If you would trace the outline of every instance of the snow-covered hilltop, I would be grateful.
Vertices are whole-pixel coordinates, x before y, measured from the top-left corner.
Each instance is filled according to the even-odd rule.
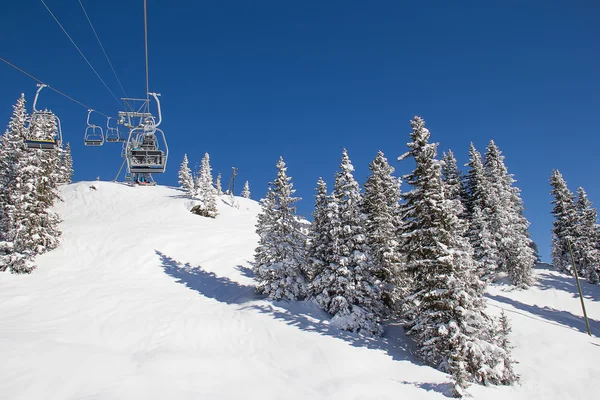
[[[81,182],[60,187],[62,199],[54,208],[63,220],[61,246],[36,258],[37,269],[30,275],[0,274],[0,398],[5,399],[307,399],[442,399],[451,395],[453,384],[450,376],[420,363],[412,354],[412,345],[399,326],[385,326],[385,337],[376,340],[329,327],[327,315],[311,302],[273,302],[255,294],[250,264],[258,239],[255,228],[259,205],[252,200],[236,197],[237,207],[229,207],[227,195],[218,200],[219,215],[214,220],[189,213],[192,204],[183,191],[166,187],[130,187],[122,184],[102,182]],[[477,399],[593,399],[600,391],[600,339],[586,335],[574,279],[538,264],[536,285],[526,290],[509,290],[510,286],[488,285],[488,312],[497,315],[504,309],[512,324],[513,353],[522,382],[513,386],[471,386],[467,391]],[[600,287],[582,283],[593,333],[600,336]]]

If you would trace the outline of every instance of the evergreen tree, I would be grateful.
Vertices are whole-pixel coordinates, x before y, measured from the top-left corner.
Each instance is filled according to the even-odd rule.
[[[535,258],[528,229],[529,223],[524,214],[524,209],[519,189],[514,184],[515,180],[508,172],[499,149],[492,140],[487,147],[484,165],[487,180],[490,190],[489,200],[491,212],[489,222],[489,226],[494,235],[499,256],[498,264],[499,270],[506,272],[514,285],[521,287],[527,287],[534,282],[533,269]]]
[[[455,200],[459,200],[464,205],[466,201],[466,189],[464,185],[464,179],[461,172],[458,168],[456,159],[451,149],[447,153],[443,153],[442,174],[442,179],[444,183],[446,199]]]
[[[70,143],[67,143],[62,155],[60,169],[61,183],[68,184],[72,182],[73,170],[73,163]]]
[[[39,116],[28,127],[24,96],[21,96],[14,108],[13,116],[8,129],[1,140],[2,156],[0,162],[0,225],[0,270],[8,269],[14,273],[30,273],[35,267],[33,259],[35,255],[43,253],[56,247],[59,243],[60,232],[58,228],[59,218],[50,208],[58,198],[58,183],[60,179],[60,153],[55,150],[25,149],[24,141],[31,136],[42,140],[53,139],[56,133],[56,126],[53,115],[49,113]]]
[[[215,187],[217,192],[217,196],[221,196],[223,195],[221,179],[221,173],[218,173],[215,184]]]
[[[249,199],[251,195],[249,186],[249,182],[247,181],[246,180],[242,191],[242,197]]]
[[[530,245],[533,251],[536,263],[540,263],[541,261],[541,257],[539,253],[539,249],[536,243],[532,240]]]
[[[477,150],[474,145],[470,142],[469,155],[469,161],[467,165],[469,168],[467,175],[465,179],[466,183],[466,207],[469,220],[471,219],[475,206],[478,206],[481,212],[487,214],[489,213],[488,207],[490,193],[486,178],[481,154]]]
[[[597,222],[597,211],[592,207],[592,203],[588,199],[585,190],[580,186],[577,191],[578,193],[578,198],[576,207],[578,212],[579,237],[575,239],[574,248],[575,246],[578,257],[577,263],[581,276],[585,277],[590,283],[599,283],[600,263],[600,229]]]
[[[519,380],[519,376],[513,371],[513,362],[511,357],[512,347],[509,336],[512,331],[509,321],[503,309],[499,321],[499,331],[497,344],[504,350],[504,363],[505,371],[501,383],[508,385]]]
[[[380,290],[373,275],[374,268],[366,241],[366,234],[361,206],[360,187],[352,175],[353,167],[346,151],[344,149],[340,169],[336,176],[334,189],[328,205],[326,230],[331,238],[328,244],[330,248],[322,250],[327,254],[329,259],[314,279],[312,285],[318,304],[327,312],[333,316],[331,324],[341,329],[368,334],[380,334],[382,330],[379,321],[383,307]]]
[[[295,191],[291,182],[291,177],[287,177],[287,169],[284,161],[281,157],[276,165],[278,171],[276,180],[270,183],[266,198],[261,201],[262,210],[258,217],[257,232],[259,236],[259,245],[255,251],[254,272],[258,282],[257,291],[275,300],[296,300],[304,298],[306,294],[306,280],[301,268],[305,259],[304,248],[305,238],[296,214],[296,208],[295,203],[301,199],[293,196]]]
[[[578,236],[577,231],[578,220],[577,211],[573,194],[568,188],[566,182],[558,170],[553,170],[550,180],[552,188],[551,193],[555,199],[551,202],[554,206],[552,213],[555,218],[552,231],[553,236],[552,241],[552,249],[551,253],[553,261],[553,265],[560,271],[570,273],[571,264],[568,243],[574,243]]]
[[[322,272],[324,268],[331,260],[331,256],[330,252],[332,239],[328,229],[330,222],[328,214],[328,210],[330,199],[327,193],[327,187],[325,181],[321,178],[318,179],[316,191],[317,191],[314,209],[312,214],[313,218],[309,235],[306,261],[307,265],[306,272],[310,284],[308,289],[311,296],[316,296],[315,288],[312,283],[313,279]]]
[[[218,215],[218,211],[216,201],[216,191],[212,184],[213,181],[211,171],[209,154],[206,152],[201,162],[201,165],[197,180],[198,196],[203,203],[203,215],[214,218]]]
[[[52,149],[29,151],[28,154],[35,154],[30,164],[34,164],[39,167],[42,172],[36,179],[37,183],[37,193],[38,199],[44,203],[48,208],[54,205],[55,201],[60,198],[58,186],[65,180],[65,172],[63,168],[64,149],[57,147]],[[55,140],[58,134],[58,128],[56,116],[51,112],[46,109],[43,114],[30,121],[30,136],[32,130],[39,130],[39,133],[34,136],[43,138],[43,140]]]
[[[491,280],[495,278],[498,269],[499,257],[495,235],[490,225],[490,221],[492,217],[493,211],[490,198],[491,196],[490,187],[486,178],[482,157],[471,142],[469,150],[469,161],[467,165],[469,169],[465,180],[466,184],[465,190],[466,194],[464,205],[466,209],[465,213],[469,222],[467,237],[468,236],[474,252],[474,257],[477,267],[478,275],[485,280]]]
[[[490,281],[494,279],[497,273],[499,256],[496,241],[493,232],[491,232],[487,218],[483,213],[479,205],[475,204],[472,213],[467,235],[469,239],[474,252],[474,259],[478,276],[485,281]]]
[[[178,173],[179,180],[178,182],[180,186],[191,198],[195,197],[195,187],[187,156],[187,154],[184,154],[184,157]]]
[[[494,322],[485,312],[484,284],[477,278],[470,245],[466,237],[466,223],[459,218],[464,209],[459,201],[445,198],[441,175],[441,164],[436,158],[437,144],[429,142],[430,135],[422,118],[416,117],[411,121],[412,129],[408,152],[399,157],[400,160],[414,158],[416,166],[413,172],[404,177],[404,181],[414,187],[402,196],[406,200],[403,209],[404,222],[402,247],[409,269],[416,275],[412,306],[408,313],[408,334],[413,337],[417,345],[417,352],[424,362],[453,375],[456,381],[455,395],[460,395],[467,381],[497,384],[505,377],[505,350],[494,344],[495,332],[488,327]]]
[[[402,289],[401,274],[401,256],[398,250],[398,245],[397,235],[399,220],[400,181],[393,176],[394,168],[389,165],[387,160],[384,156],[383,152],[379,151],[376,157],[370,164],[371,174],[364,185],[365,189],[363,205],[363,211],[366,216],[365,227],[367,241],[366,242],[371,251],[374,267],[373,273],[378,282],[384,303],[390,311],[398,297],[397,290]]]

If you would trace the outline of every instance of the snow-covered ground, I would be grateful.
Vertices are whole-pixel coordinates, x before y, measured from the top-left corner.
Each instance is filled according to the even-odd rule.
[[[165,187],[132,187],[108,182],[80,182],[62,188],[63,202],[56,207],[62,218],[63,242],[59,248],[38,258],[38,268],[29,277],[0,273],[0,399],[443,399],[452,393],[449,376],[419,363],[411,354],[411,345],[398,326],[388,326],[385,338],[374,340],[329,328],[326,315],[311,303],[274,303],[255,295],[249,265],[257,239],[254,233],[258,203],[238,197],[239,209],[220,202],[220,215],[215,221],[188,213],[190,203],[179,190]],[[469,387],[469,392],[477,399],[592,399],[600,393],[600,338],[587,336],[573,279],[541,265],[536,272],[540,282],[528,291],[510,291],[500,284],[489,288],[489,308],[496,314],[504,308],[513,325],[514,356],[519,362],[515,369],[522,377],[522,383],[513,387]],[[600,286],[583,285],[593,332],[600,337]]]

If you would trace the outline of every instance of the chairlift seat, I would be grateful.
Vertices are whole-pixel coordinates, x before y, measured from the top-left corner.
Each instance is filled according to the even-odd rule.
[[[102,146],[104,142],[102,139],[85,139],[84,142],[85,146]]]
[[[55,149],[58,145],[57,141],[53,140],[25,140],[25,145],[27,149],[35,149],[50,150]]]
[[[84,144],[87,146],[101,146],[104,144],[105,138],[102,128],[96,125],[88,125],[85,131],[84,138]],[[89,114],[88,117],[89,120]]]
[[[138,150],[131,150],[130,155],[130,173],[163,173],[165,170],[165,161],[164,152],[160,150],[147,150],[142,149]]]

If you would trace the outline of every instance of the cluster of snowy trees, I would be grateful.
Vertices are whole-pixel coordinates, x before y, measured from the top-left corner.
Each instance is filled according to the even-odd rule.
[[[58,228],[59,216],[50,209],[59,198],[59,184],[70,183],[73,173],[71,152],[68,143],[65,150],[58,148],[42,150],[26,148],[27,139],[46,140],[55,140],[57,133],[57,125],[53,114],[46,110],[42,113],[27,115],[24,95],[21,95],[13,109],[13,113],[7,129],[0,141],[0,271],[7,270],[14,273],[30,273],[35,267],[34,259],[36,255],[44,253],[58,246],[61,233]]]
[[[191,198],[200,200],[201,204],[195,207],[193,211],[204,216],[214,218],[218,215],[217,202],[217,198],[223,195],[220,172],[213,184],[212,169],[210,165],[210,157],[208,153],[205,153],[198,170],[193,173],[189,166],[189,161],[185,153],[179,172],[179,185],[186,193]],[[250,198],[250,188],[247,180],[241,193],[244,198]],[[231,197],[231,204],[234,205],[233,194],[228,191],[225,193]]]
[[[577,190],[577,197],[568,189],[566,181],[558,170],[554,170],[550,179],[552,189],[551,193],[554,198],[552,203],[554,207],[552,212],[555,218],[552,233],[552,256],[554,266],[561,271],[572,274],[573,268],[570,250],[572,251],[578,274],[586,279],[591,283],[599,284],[600,264],[600,227],[597,222],[597,212],[588,198],[585,191],[581,186]]]
[[[418,353],[424,362],[452,374],[456,381],[455,395],[460,396],[469,382],[488,384],[510,384],[518,379],[513,371],[508,338],[509,327],[507,317],[497,319],[487,314],[484,296],[486,281],[505,276],[517,288],[533,284],[532,268],[536,260],[534,246],[528,234],[528,222],[523,214],[523,203],[498,147],[491,141],[483,158],[472,144],[467,175],[461,173],[452,152],[445,153],[442,161],[437,159],[437,143],[429,143],[430,135],[422,118],[416,116],[411,122],[409,149],[399,160],[414,159],[415,170],[402,178],[412,189],[402,193],[400,179],[393,176],[394,170],[381,151],[369,166],[371,173],[364,185],[364,193],[353,175],[354,168],[345,149],[331,194],[322,178],[318,182],[313,220],[307,234],[296,214],[294,190],[283,159],[278,160],[276,181],[270,183],[258,220],[259,245],[255,251],[254,272],[258,282],[257,290],[275,300],[313,299],[332,316],[331,324],[339,328],[369,335],[382,334],[382,320],[392,317],[405,319],[408,334],[416,341]]]

